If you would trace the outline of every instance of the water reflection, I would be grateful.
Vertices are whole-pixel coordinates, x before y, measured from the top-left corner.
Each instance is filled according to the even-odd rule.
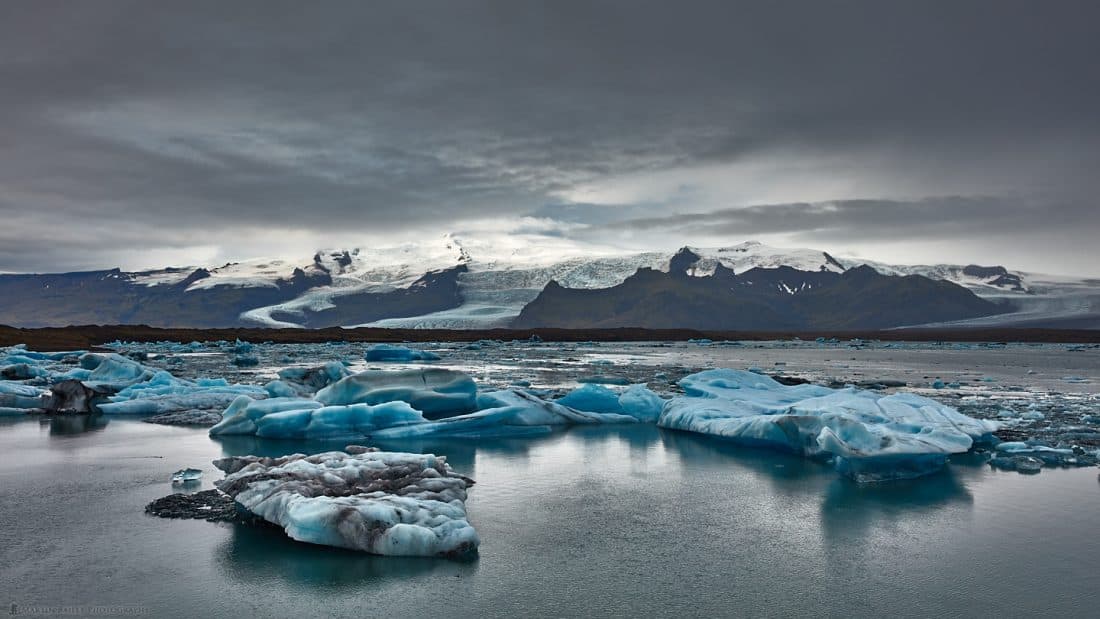
[[[444,559],[413,557],[387,557],[340,549],[297,542],[287,538],[281,529],[272,526],[232,524],[232,534],[215,552],[218,565],[224,577],[238,582],[249,583],[274,580],[305,589],[355,587],[360,588],[365,584],[432,575],[439,577],[461,577],[477,572],[477,561],[461,562]]]
[[[694,433],[669,430],[662,430],[660,435],[661,443],[665,448],[678,454],[686,466],[711,466],[716,462],[723,462],[731,466],[750,471],[779,480],[803,480],[808,476],[835,475],[831,468],[824,464],[795,455],[771,449],[748,447],[716,437]]]
[[[877,484],[859,484],[845,478],[838,477],[829,484],[821,504],[820,517],[823,533],[828,540],[839,543],[847,539],[858,540],[867,538],[870,530],[898,527],[903,521],[928,520],[942,517],[945,510],[972,510],[974,497],[952,470],[948,469],[941,472],[916,479]],[[957,522],[962,514],[954,514],[951,519]]]
[[[101,431],[108,425],[109,419],[100,413],[91,415],[60,415],[44,416],[39,419],[40,426],[48,426],[50,436],[58,436],[77,435],[89,432]]]

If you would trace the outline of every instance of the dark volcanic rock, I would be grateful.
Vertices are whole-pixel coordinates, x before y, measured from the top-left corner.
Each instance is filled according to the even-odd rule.
[[[179,519],[199,519],[211,522],[242,522],[246,520],[239,514],[233,498],[217,490],[208,490],[190,494],[179,493],[166,496],[149,503],[145,508],[145,512],[156,517]]]

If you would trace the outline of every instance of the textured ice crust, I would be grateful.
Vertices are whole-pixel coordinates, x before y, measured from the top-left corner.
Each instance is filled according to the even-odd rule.
[[[854,388],[834,389],[813,385],[784,386],[770,378],[752,372],[722,369],[705,371],[685,377],[680,382],[686,395],[672,399],[663,407],[658,426],[713,435],[747,445],[777,448],[809,457],[832,459],[838,471],[860,482],[918,477],[943,468],[949,454],[967,452],[975,442],[992,442],[997,425],[992,421],[975,420],[923,396],[905,393],[889,395]]]
[[[374,405],[389,402],[405,402],[431,419],[459,415],[477,410],[477,386],[471,378],[462,372],[437,368],[419,368],[410,370],[392,371],[369,370],[343,379],[319,391],[314,399],[327,405],[369,404]]]
[[[464,503],[471,480],[455,473],[440,455],[369,451],[362,453],[327,452],[311,456],[298,454],[277,458],[251,456],[223,458],[213,463],[227,475],[214,485],[233,498],[244,511],[282,527],[290,538],[300,541],[355,550],[381,555],[463,558],[475,555],[480,539],[467,519]]]

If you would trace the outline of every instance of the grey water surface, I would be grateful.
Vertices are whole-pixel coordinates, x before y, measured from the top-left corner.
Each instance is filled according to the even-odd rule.
[[[170,473],[190,465],[205,470],[204,490],[220,475],[209,462],[226,454],[316,452],[344,446],[244,438],[213,440],[201,429],[159,426],[117,416],[0,420],[0,610],[109,607],[114,612],[157,617],[262,616],[266,617],[761,616],[1094,616],[1100,605],[1100,486],[1095,468],[1047,470],[1035,477],[995,471],[972,456],[954,457],[949,471],[919,480],[865,487],[839,477],[829,466],[781,454],[734,447],[713,439],[646,426],[577,428],[542,439],[383,445],[388,449],[443,453],[456,470],[477,480],[467,503],[470,519],[482,538],[479,559],[466,563],[433,559],[378,557],[297,543],[270,527],[158,519],[142,513],[145,503],[172,492]]]

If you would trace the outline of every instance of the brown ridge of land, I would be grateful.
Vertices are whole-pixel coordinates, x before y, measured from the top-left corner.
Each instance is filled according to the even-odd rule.
[[[874,331],[708,331],[685,329],[652,329],[630,328],[598,329],[550,329],[546,328],[467,330],[359,328],[295,329],[237,328],[204,329],[151,327],[143,325],[97,325],[24,329],[0,325],[0,346],[23,344],[38,350],[89,349],[115,340],[140,342],[171,341],[181,342],[231,340],[284,343],[436,341],[459,342],[486,339],[513,340],[537,336],[543,340],[568,342],[585,341],[623,342],[632,341],[682,341],[690,339],[733,340],[753,341],[828,338],[897,341],[1022,342],[1073,343],[1100,343],[1100,330],[1042,329],[1033,328],[965,329],[913,329]]]

